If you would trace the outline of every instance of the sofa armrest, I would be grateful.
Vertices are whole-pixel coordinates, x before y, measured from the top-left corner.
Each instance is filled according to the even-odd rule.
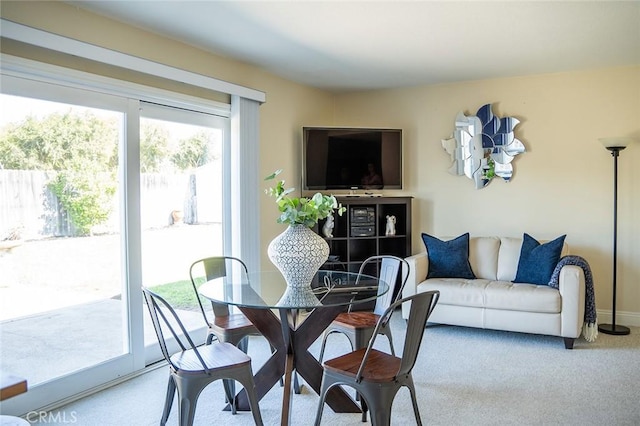
[[[425,280],[428,270],[428,257],[426,251],[409,257],[405,259],[408,263],[409,267],[407,282],[402,293],[402,297],[408,297],[416,294],[416,291],[418,284]],[[402,306],[402,317],[407,320],[410,308],[410,303],[404,303]]]
[[[580,267],[573,265],[566,265],[561,269],[559,277],[559,290],[561,297],[561,337],[576,338],[580,336],[584,320],[585,308],[585,282],[584,271]]]

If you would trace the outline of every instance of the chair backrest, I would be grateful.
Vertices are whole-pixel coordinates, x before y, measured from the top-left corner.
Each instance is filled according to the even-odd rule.
[[[376,299],[374,313],[378,315],[382,315],[390,305],[401,297],[402,291],[407,281],[410,266],[406,260],[397,256],[387,255],[379,255],[367,258],[362,264],[359,270],[358,277],[358,282],[361,275],[373,265],[377,267],[379,263],[378,277],[389,285],[389,289],[387,293]],[[400,283],[400,288],[396,290],[398,272],[402,272],[402,277]]]
[[[179,317],[171,305],[162,297],[146,288],[143,287],[142,290],[152,321],[161,350],[165,359],[175,371],[179,369],[172,361],[165,336],[165,332],[170,333],[180,347],[182,351],[192,349],[202,365],[204,371],[209,373],[209,370]]]
[[[200,295],[198,291],[198,287],[205,282],[218,278],[225,277],[232,273],[239,273],[244,275],[244,277],[248,276],[248,270],[246,265],[241,259],[229,256],[217,256],[215,257],[209,257],[197,260],[191,266],[189,271],[191,282],[203,316],[206,322],[209,323],[205,309]],[[228,305],[211,302],[211,305],[214,316],[221,317],[230,315]]]
[[[366,350],[362,363],[356,376],[357,381],[361,380],[363,368],[366,363],[369,354],[379,333],[378,332],[384,323],[388,322],[396,309],[404,303],[411,303],[409,315],[406,326],[406,332],[403,352],[400,366],[396,377],[410,373],[415,365],[419,350],[425,330],[427,321],[438,301],[440,292],[434,289],[433,291],[423,292],[398,300],[389,306],[377,323],[376,328]]]

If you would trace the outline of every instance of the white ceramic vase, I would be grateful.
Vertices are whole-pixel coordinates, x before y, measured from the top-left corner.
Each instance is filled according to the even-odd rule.
[[[327,261],[329,253],[329,246],[325,240],[305,225],[289,225],[285,231],[272,240],[268,247],[268,257],[283,275],[288,287],[295,288],[310,287],[312,279],[320,267]]]

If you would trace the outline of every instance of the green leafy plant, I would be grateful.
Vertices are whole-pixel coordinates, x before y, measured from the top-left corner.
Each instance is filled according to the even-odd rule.
[[[290,197],[289,194],[293,192],[294,188],[285,188],[285,180],[279,180],[276,185],[265,190],[265,193],[270,196],[275,197],[277,206],[281,214],[276,222],[291,225],[301,224],[311,228],[320,220],[326,218],[335,211],[340,215],[347,209],[340,204],[333,195],[324,195],[320,193],[315,193],[311,198],[305,197]],[[281,168],[265,178],[266,181],[275,179],[282,171]]]
[[[115,185],[112,178],[105,178],[103,174],[91,176],[85,171],[61,171],[48,183],[48,187],[57,197],[59,202],[71,221],[75,235],[85,236],[91,234],[93,226],[103,223],[107,220],[111,211],[109,201],[116,191]]]
[[[483,178],[489,180],[493,179],[495,176],[495,162],[490,156],[487,161],[488,168],[485,171]]]

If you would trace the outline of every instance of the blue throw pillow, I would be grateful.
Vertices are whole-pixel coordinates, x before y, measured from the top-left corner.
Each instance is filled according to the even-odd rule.
[[[469,232],[449,241],[443,241],[428,234],[422,233],[422,238],[427,250],[429,265],[427,279],[432,278],[453,278],[476,279],[469,262]]]
[[[524,234],[516,276],[513,283],[525,283],[543,285],[548,285],[552,274],[560,258],[561,253],[566,235],[561,236],[552,241],[542,244],[524,232]]]

